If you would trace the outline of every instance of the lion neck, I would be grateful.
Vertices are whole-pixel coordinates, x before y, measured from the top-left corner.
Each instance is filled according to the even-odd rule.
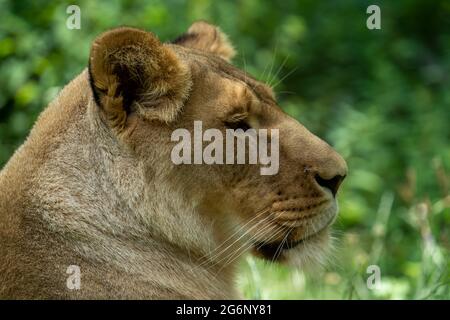
[[[183,195],[183,189],[167,182],[171,180],[165,172],[165,168],[152,168],[153,174],[148,174],[148,169],[114,139],[99,117],[94,105],[91,101],[87,107],[86,116],[66,131],[64,141],[54,153],[53,157],[46,163],[38,180],[41,187],[40,199],[46,206],[51,205],[51,210],[42,213],[50,228],[63,237],[66,244],[93,264],[107,264],[122,271],[160,282],[190,296],[199,296],[199,292],[203,292],[207,297],[229,297],[232,291],[231,284],[233,266],[229,266],[219,274],[205,266],[201,266],[201,258],[207,255],[213,245],[213,230],[202,219],[197,210],[197,204]],[[158,279],[153,279],[154,274],[158,275]]]

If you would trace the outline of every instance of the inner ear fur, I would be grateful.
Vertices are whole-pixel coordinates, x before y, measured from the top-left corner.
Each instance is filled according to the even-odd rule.
[[[182,64],[171,49],[162,43],[151,33],[138,29],[126,27],[120,27],[101,34],[94,42],[91,49],[89,63],[90,82],[96,102],[105,112],[112,125],[123,128],[126,123],[127,115],[131,112],[135,112],[150,120],[161,120],[167,122],[173,121],[181,110],[183,104],[188,95],[191,82],[188,68]]]
[[[229,62],[235,55],[235,51],[226,34],[221,31],[219,27],[210,24],[204,21],[197,21],[192,24],[188,31],[176,39],[172,43],[200,50],[214,54]]]

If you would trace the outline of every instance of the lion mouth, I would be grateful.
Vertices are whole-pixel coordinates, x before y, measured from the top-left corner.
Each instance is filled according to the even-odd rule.
[[[281,257],[282,252],[295,248],[299,245],[317,236],[318,233],[313,234],[301,239],[295,240],[289,240],[273,242],[256,242],[254,245],[254,251],[259,255],[265,258],[276,261]]]
[[[260,241],[254,243],[253,248],[253,252],[257,255],[269,260],[280,262],[283,260],[282,253],[289,250],[297,247],[301,244],[304,244],[312,240],[313,241],[321,236],[328,228],[334,220],[334,216],[332,216],[322,228],[316,232],[308,235],[300,239],[284,239],[280,241],[268,242]]]
[[[325,213],[329,216],[326,220],[321,219],[320,226],[318,225],[319,221],[316,221],[315,232],[303,235],[303,237],[299,238],[294,235],[298,229],[297,221],[292,221],[296,224],[294,226],[290,225],[288,226],[277,221],[278,224],[285,228],[287,227],[285,235],[283,239],[278,239],[274,241],[268,240],[270,241],[260,240],[254,241],[252,251],[256,255],[268,260],[281,262],[285,259],[283,253],[289,250],[296,248],[301,244],[306,244],[311,241],[314,242],[316,238],[320,238],[325,232],[326,234],[330,225],[332,225],[336,217],[337,211],[337,207],[332,210]],[[300,221],[300,225],[304,225],[304,219]],[[320,214],[316,213],[309,218],[314,217]]]

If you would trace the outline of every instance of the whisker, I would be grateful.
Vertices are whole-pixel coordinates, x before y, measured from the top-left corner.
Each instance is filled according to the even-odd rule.
[[[262,80],[265,79],[266,73],[267,70],[268,72],[268,68],[271,62],[269,60],[265,65],[262,74],[260,74],[259,79],[260,81],[264,81]]]
[[[227,266],[229,265],[241,256],[239,253],[240,252],[235,252],[231,258],[226,261],[224,265],[219,269],[217,273],[218,273]],[[283,231],[284,230],[280,229],[271,236],[268,240],[269,241],[279,236]],[[253,246],[253,243],[250,243],[250,245],[246,246],[246,248],[243,252],[247,251],[249,249]]]
[[[277,257],[278,259],[278,254],[279,250],[281,255],[281,249],[283,246],[288,237],[292,231],[292,229],[287,232],[282,241],[278,246],[276,251],[275,252],[274,256],[272,258],[271,263],[272,265],[274,261]]]
[[[294,68],[284,76],[276,83],[272,86],[272,89],[276,88],[279,84],[294,72],[300,67],[298,66]]]
[[[272,226],[270,225],[266,225],[254,235],[249,235],[252,237],[246,241],[236,250],[232,252],[227,254],[226,256],[221,258],[217,261],[214,262],[214,264],[217,264],[228,258],[236,253],[239,253],[242,248],[246,246],[250,242],[253,246],[253,243],[251,241],[261,234],[262,234],[262,232],[270,228]],[[256,224],[255,227],[260,225],[261,224],[262,224],[269,220],[270,216],[268,216]],[[250,233],[251,229],[248,229],[245,235],[247,235]]]
[[[284,66],[285,65],[287,61],[290,56],[291,55],[287,55],[282,62],[275,73],[271,78],[269,82],[269,86],[272,87],[271,82],[272,84],[272,81],[276,79]]]
[[[242,225],[240,225],[238,226],[236,231],[226,239],[217,247],[213,250],[209,252],[212,253],[218,250],[229,241],[243,229],[252,222],[263,214],[267,212],[270,209],[266,208],[263,208],[255,214],[255,215]]]
[[[267,79],[264,80],[265,83],[267,83],[269,79],[270,76],[271,78],[271,75],[275,61],[278,47],[278,38],[277,38],[275,46],[275,48],[271,64],[270,70],[269,70]]]
[[[243,252],[244,252],[250,248],[254,245],[254,240],[261,236],[263,234],[268,230],[270,230],[273,226],[269,224],[263,227],[263,228],[253,235],[250,235],[250,238],[246,241],[236,250],[230,253],[223,257],[219,260],[214,263],[217,264],[227,259],[231,259],[234,255],[239,255]],[[261,222],[265,222],[269,219],[265,219],[265,220]]]
[[[199,265],[202,266],[214,260],[227,251],[230,247],[236,243],[241,239],[246,236],[254,229],[265,222],[270,218],[272,217],[268,216],[256,223],[256,224],[244,231],[244,233],[237,239],[225,248],[220,250],[220,251],[215,253],[211,256],[207,257],[204,258],[208,259]],[[221,259],[218,261],[213,262],[213,264],[215,264],[221,261],[223,259]],[[240,228],[241,230],[244,228]]]

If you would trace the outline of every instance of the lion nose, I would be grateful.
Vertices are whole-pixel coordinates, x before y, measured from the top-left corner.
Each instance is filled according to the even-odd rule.
[[[327,188],[332,192],[333,196],[336,196],[337,190],[338,192],[339,187],[346,176],[338,175],[337,175],[330,179],[326,179],[322,178],[319,174],[316,174],[315,177],[316,182],[322,187]]]
[[[337,152],[330,148],[329,148],[327,153],[322,158],[323,161],[319,167],[316,167],[316,172],[314,172],[314,178],[318,185],[321,187],[329,189],[335,197],[342,182],[347,174],[347,165],[345,161]]]

